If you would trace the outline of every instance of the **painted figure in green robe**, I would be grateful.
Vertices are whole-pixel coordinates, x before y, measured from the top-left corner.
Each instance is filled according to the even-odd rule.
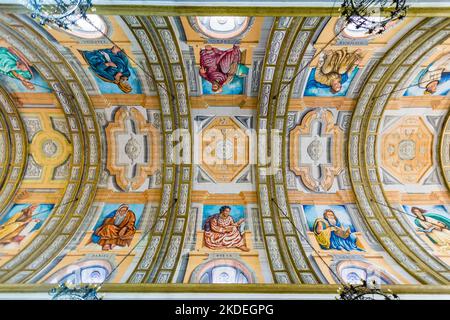
[[[429,212],[427,210],[417,207],[411,207],[411,212],[417,217],[414,221],[417,227],[418,231],[422,232],[435,244],[440,247],[440,251],[446,252],[450,252],[450,219],[442,215],[437,213]]]
[[[34,85],[29,81],[32,79],[33,75],[30,65],[22,54],[13,48],[0,47],[0,73],[7,76],[19,80],[27,89],[34,90]]]

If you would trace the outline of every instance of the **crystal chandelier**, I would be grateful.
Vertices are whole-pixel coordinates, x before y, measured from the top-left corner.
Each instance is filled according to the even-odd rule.
[[[79,18],[86,18],[86,13],[92,6],[92,0],[27,0],[27,6],[32,12],[31,17],[36,20],[42,25],[51,24],[67,29],[72,25],[76,23]]]
[[[376,282],[374,281],[370,287],[367,282],[368,281],[362,280],[362,284],[357,285],[351,284],[346,284],[341,287],[337,291],[340,296],[335,299],[342,300],[397,300],[400,298],[389,289],[387,293],[376,287]]]
[[[396,20],[402,20],[406,15],[408,7],[405,0],[344,0],[340,9],[341,15],[349,25],[351,23],[355,25],[357,29],[366,29],[368,34],[376,33],[380,34],[384,32],[388,24]]]
[[[51,289],[49,293],[52,297],[52,300],[100,300],[103,298],[98,296],[98,292],[101,286],[94,284],[87,284],[83,285],[79,284],[64,283],[60,283],[56,288]]]

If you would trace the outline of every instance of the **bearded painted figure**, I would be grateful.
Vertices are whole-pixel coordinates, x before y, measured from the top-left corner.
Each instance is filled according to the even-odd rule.
[[[131,74],[128,58],[124,52],[118,46],[114,46],[111,48],[89,51],[80,51],[83,57],[89,65],[97,77],[106,82],[114,83],[125,93],[131,93],[132,88],[128,81]]]
[[[354,250],[360,251],[364,250],[361,243],[354,233],[352,233],[349,227],[346,228],[339,220],[335,214],[330,208],[324,211],[323,218],[317,218],[314,223],[313,228],[315,237],[322,249],[330,249],[351,251]]]

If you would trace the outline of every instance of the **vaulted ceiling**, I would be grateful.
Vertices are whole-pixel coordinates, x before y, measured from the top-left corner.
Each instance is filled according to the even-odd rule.
[[[410,17],[390,25],[382,35],[368,35],[333,16],[263,16],[233,17],[125,15],[93,15],[67,32],[51,26],[42,27],[24,13],[1,13],[0,18],[0,188],[0,284],[42,284],[62,281],[128,283],[259,283],[304,285],[328,285],[365,278],[392,285],[448,285],[450,256],[450,157],[449,98],[450,72],[450,19],[443,17]],[[245,219],[238,232],[249,252],[223,241],[213,248],[207,240],[206,220],[223,206],[229,206],[234,220]],[[98,240],[98,231],[123,203],[134,213],[133,233],[123,242]],[[342,228],[328,236],[317,228],[331,209]],[[213,71],[207,55],[215,50],[227,58],[215,61]]]

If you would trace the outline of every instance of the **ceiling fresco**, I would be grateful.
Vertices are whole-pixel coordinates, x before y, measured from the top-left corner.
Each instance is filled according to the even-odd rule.
[[[450,234],[449,157],[450,19],[411,17],[390,25],[382,35],[369,35],[335,17],[179,16],[90,15],[67,32],[54,26],[41,27],[25,14],[1,14],[0,26],[0,283],[17,284],[94,283],[139,284],[150,283],[323,285],[373,280],[380,284],[417,285],[448,285],[450,278]]]

